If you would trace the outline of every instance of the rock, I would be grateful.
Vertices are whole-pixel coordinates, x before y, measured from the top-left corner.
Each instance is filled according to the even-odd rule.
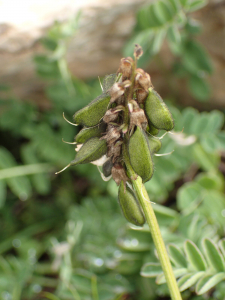
[[[135,22],[135,12],[147,1],[141,0],[111,0],[107,1],[97,0],[86,0],[79,3],[73,0],[35,0],[30,4],[26,1],[20,0],[20,8],[13,13],[12,6],[14,0],[10,0],[0,3],[0,48],[1,58],[0,83],[11,86],[14,94],[19,98],[27,99],[29,98],[39,102],[43,97],[43,88],[47,83],[36,76],[33,60],[34,55],[45,51],[39,41],[56,20],[63,22],[76,15],[79,9],[83,9],[80,21],[80,27],[77,33],[70,42],[67,55],[69,67],[73,75],[83,79],[105,75],[116,71],[121,57],[123,46],[131,35]],[[202,24],[203,32],[198,38],[206,48],[213,60],[214,72],[210,79],[210,83],[213,87],[213,95],[207,107],[225,107],[224,95],[225,61],[225,8],[224,1],[211,0],[207,6],[194,14],[195,18]],[[162,96],[168,93],[166,77],[153,60],[150,66],[150,72],[153,83]],[[162,49],[161,57],[169,74],[170,74],[173,58],[165,42]],[[181,101],[186,105],[199,106],[199,102],[194,101],[187,92]],[[178,81],[175,86],[178,99],[184,94],[184,84]]]

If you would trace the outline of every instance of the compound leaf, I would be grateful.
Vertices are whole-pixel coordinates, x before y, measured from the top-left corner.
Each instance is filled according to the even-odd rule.
[[[207,275],[201,279],[200,280],[197,284],[195,290],[198,295],[201,295],[207,292],[216,285],[220,282],[224,280],[225,278],[225,274],[223,271],[222,273],[218,273],[214,275]]]
[[[204,239],[203,241],[203,245],[205,252],[209,265],[213,267],[213,269],[214,269],[219,272],[223,272],[225,271],[224,260],[222,256],[214,242],[209,239]]]
[[[173,271],[175,278],[179,278],[185,274],[187,274],[188,270],[185,268],[179,268],[177,269],[173,269]],[[158,275],[156,279],[156,283],[158,284],[162,284],[166,283],[166,279],[164,273],[162,273]]]
[[[192,0],[194,1],[189,1],[188,10],[190,12],[196,11],[197,10],[203,7],[207,4],[207,1],[205,0]]]
[[[145,264],[144,264],[142,268],[140,274],[142,275],[140,276],[147,277],[155,277],[162,273],[163,273],[162,268],[160,264],[161,263],[147,263]]]
[[[194,97],[201,101],[207,101],[210,95],[211,90],[209,85],[204,78],[204,77],[193,74],[189,79],[188,84],[191,92]]]
[[[218,244],[221,251],[224,257],[225,255],[225,239],[221,239],[223,240],[220,240]]]
[[[183,291],[189,288],[195,284],[204,274],[206,272],[200,271],[202,272],[198,272],[193,274],[185,275],[182,277],[181,278],[178,282],[178,284],[180,291]]]
[[[187,266],[186,260],[183,253],[182,252],[175,244],[169,244],[168,246],[168,250],[170,257],[171,261],[175,264],[175,266],[179,267],[183,267],[186,268]]]
[[[188,240],[185,243],[185,250],[187,257],[188,260],[192,267],[196,270],[201,271],[205,271],[207,266],[204,258],[201,252],[198,248],[192,241]]]

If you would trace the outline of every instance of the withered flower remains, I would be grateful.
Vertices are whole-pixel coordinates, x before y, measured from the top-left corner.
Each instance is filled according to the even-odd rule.
[[[151,81],[150,75],[146,73],[143,69],[136,68],[137,60],[142,54],[142,50],[140,46],[136,44],[134,52],[134,59],[130,57],[122,58],[117,73],[109,75],[104,78],[102,89],[103,93],[84,108],[75,113],[74,118],[75,123],[84,127],[75,138],[76,143],[82,145],[77,153],[75,158],[68,166],[87,163],[93,163],[102,166],[103,179],[113,178],[117,185],[120,185],[119,192],[119,201],[125,217],[131,222],[137,225],[143,225],[144,218],[135,195],[131,189],[125,185],[130,180],[127,173],[125,156],[129,158],[129,162],[136,174],[142,178],[143,182],[150,180],[153,174],[154,169],[152,155],[161,149],[161,142],[156,136],[160,129],[168,131],[172,130],[174,126],[174,122],[171,114],[168,108],[153,87]]]

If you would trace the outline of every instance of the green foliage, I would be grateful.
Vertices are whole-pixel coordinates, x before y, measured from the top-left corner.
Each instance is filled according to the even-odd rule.
[[[15,177],[8,178],[5,180],[11,189],[20,199],[25,200],[31,195],[31,186],[28,180],[25,176],[21,176],[21,177],[15,179]],[[10,152],[3,148],[2,149],[1,147],[0,152],[1,169],[5,169],[14,167],[16,164],[16,162],[13,156]],[[5,191],[3,189],[2,194],[4,193],[5,195]],[[2,203],[3,205],[4,198],[2,198]]]
[[[46,110],[42,112],[40,107],[36,104],[15,99],[0,99],[1,112],[0,127],[3,131],[10,131],[12,138],[25,140],[16,154],[17,158],[16,160],[7,148],[0,148],[0,179],[2,180],[0,184],[0,196],[1,194],[0,207],[4,204],[6,197],[6,190],[7,185],[15,195],[22,200],[26,200],[30,198],[32,194],[32,189],[44,196],[50,192],[51,180],[51,172],[61,168],[68,163],[68,158],[73,159],[74,155],[73,149],[62,143],[62,137],[66,140],[73,140],[74,136],[74,128],[70,127],[62,117],[62,112],[69,115],[81,107],[83,102],[89,102],[94,95],[97,94],[100,87],[89,87],[83,82],[71,76],[65,58],[68,40],[74,35],[77,28],[77,18],[66,24],[57,24],[49,31],[48,35],[43,41],[44,46],[48,49],[47,54],[38,55],[34,58],[37,74],[41,76],[44,80],[51,79],[51,83],[46,89],[46,94],[50,99],[51,110]]]
[[[224,256],[218,246],[222,244],[223,240],[219,241],[218,244],[207,238],[202,240],[202,246],[201,244],[202,251],[198,248],[196,244],[189,240],[186,240],[182,248],[178,248],[175,244],[168,244],[168,250],[172,264],[173,262],[174,273],[178,281],[178,284],[180,291],[185,291],[195,285],[195,291],[197,295],[203,295],[225,279]],[[141,275],[147,277],[156,277],[156,281],[159,285],[165,282],[165,278],[159,264],[153,263],[146,263],[142,268]]]
[[[188,81],[188,86],[191,93],[194,97],[200,101],[206,101],[209,97],[211,93],[211,89],[208,84],[206,76],[212,73],[212,63],[206,51],[200,43],[195,40],[195,35],[199,34],[201,31],[200,25],[191,17],[190,13],[201,8],[208,3],[204,0],[199,0],[195,1],[191,0],[184,1],[180,0],[158,0],[141,8],[137,14],[137,23],[132,38],[126,45],[124,49],[125,56],[131,56],[132,52],[132,46],[136,43],[140,44],[144,50],[144,54],[140,61],[140,65],[145,65],[149,60],[159,53],[162,47],[164,40],[166,40],[175,59],[173,70],[175,75],[179,78],[186,78]]]
[[[200,113],[193,108],[185,108],[180,112],[174,106],[168,105],[175,119],[175,128],[178,132],[174,134],[167,134],[167,136],[163,137],[163,145],[160,151],[160,154],[174,152],[167,156],[154,158],[155,166],[155,173],[151,181],[146,183],[147,190],[152,196],[153,201],[157,200],[161,201],[167,197],[169,191],[174,188],[174,183],[181,175],[186,170],[192,165],[196,164],[198,168],[202,169],[203,171],[216,173],[213,175],[206,175],[211,177],[215,176],[214,182],[221,182],[221,188],[219,191],[223,192],[224,184],[224,180],[220,173],[217,172],[220,159],[220,151],[224,150],[223,136],[225,132],[220,130],[224,123],[224,116],[222,112],[216,110],[209,112],[204,112]],[[164,185],[161,184],[163,179]]]

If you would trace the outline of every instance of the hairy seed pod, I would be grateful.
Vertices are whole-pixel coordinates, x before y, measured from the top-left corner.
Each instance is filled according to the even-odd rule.
[[[131,223],[137,226],[142,226],[145,222],[145,218],[137,199],[134,194],[132,190],[128,187],[127,186],[125,191],[123,182],[121,182],[119,187],[118,196],[119,203],[120,205],[125,218]]]
[[[116,82],[117,78],[117,74],[109,74],[111,75],[106,75],[104,78],[102,85],[103,89],[103,92],[107,92],[113,85]]]
[[[85,142],[82,146],[77,153],[75,159],[69,164],[72,165],[83,164],[92,162],[99,159],[100,158],[107,152],[107,144],[105,140],[100,140],[99,138],[95,137],[94,137]]]
[[[109,160],[108,160],[103,164],[102,169],[103,174],[105,177],[109,177],[111,175],[111,171],[113,166],[113,164],[110,158]]]
[[[159,133],[159,129],[155,128],[151,123],[149,126],[149,123],[146,129],[147,132],[154,136],[155,136]]]
[[[161,148],[162,144],[160,139],[150,136],[146,136],[148,137],[149,147],[152,154],[157,153]]]
[[[147,117],[149,121],[155,128],[159,129],[163,129],[167,131],[169,131],[173,129],[174,125],[174,121],[172,116],[168,108],[158,93],[154,90],[150,88],[149,90],[149,94],[146,100],[145,101],[145,112]]]
[[[82,125],[87,127],[91,127],[97,125],[100,121],[101,119],[104,115],[108,107],[110,101],[110,97],[108,93],[104,93],[95,99],[89,104],[74,114],[74,120],[76,124]]]
[[[93,137],[101,137],[102,135],[106,130],[106,124],[102,122],[97,126],[89,128],[84,128],[76,135],[75,140],[78,144],[82,144],[86,142],[89,139]]]
[[[128,151],[130,159],[130,162],[135,172],[142,178],[143,182],[149,181],[153,174],[154,168],[150,150],[148,140],[148,138],[144,132],[140,127],[137,127],[135,132],[134,133],[130,138],[128,144]]]

